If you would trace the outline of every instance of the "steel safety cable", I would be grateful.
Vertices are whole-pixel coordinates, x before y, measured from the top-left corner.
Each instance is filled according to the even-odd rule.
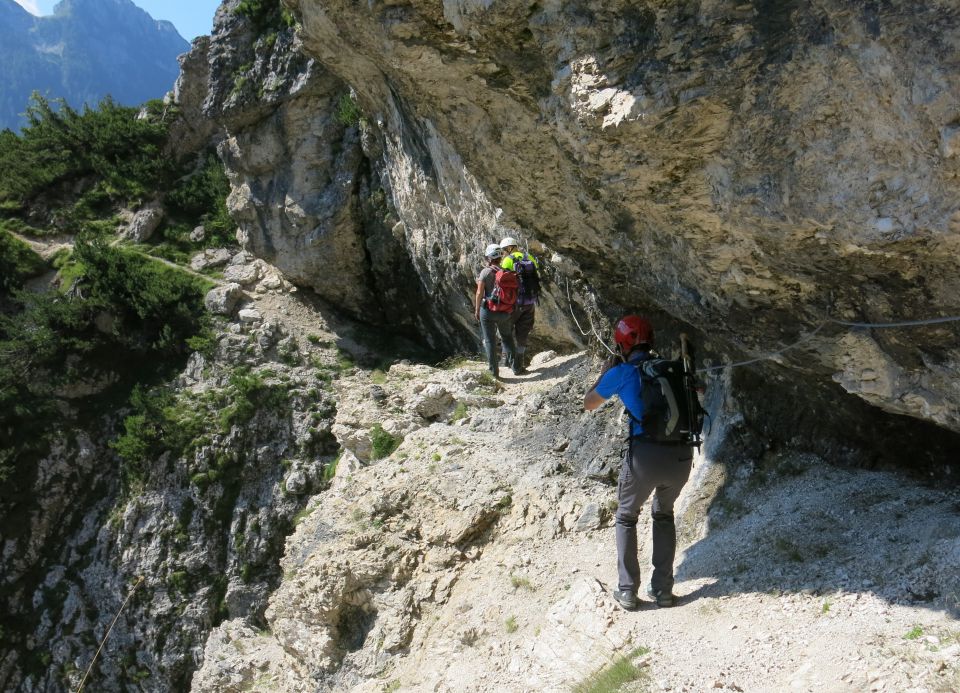
[[[941,324],[960,321],[960,316],[947,316],[935,318],[878,323],[847,321],[839,320],[828,316],[812,331],[798,340],[778,350],[750,360],[697,369],[698,373],[708,372],[749,365],[763,361],[770,360],[791,349],[811,339],[824,327],[829,324],[834,324],[847,327],[871,329],[881,329],[919,326]]]
[[[960,316],[947,316],[936,318],[880,323],[871,323],[843,321],[828,317],[827,321],[840,325],[861,328],[871,328],[875,329],[918,326],[938,324],[960,321]]]
[[[131,590],[122,604],[106,632],[87,670],[75,693],[81,692],[106,641],[115,625],[130,599],[144,581],[144,577],[141,576]]]
[[[591,326],[591,332],[585,332],[574,314],[569,285],[569,279],[565,277],[569,311],[574,322],[577,328],[580,332],[581,336],[588,337],[592,335],[601,346],[609,352],[612,356],[616,357],[617,355],[604,341],[599,335],[588,312],[587,316]]]

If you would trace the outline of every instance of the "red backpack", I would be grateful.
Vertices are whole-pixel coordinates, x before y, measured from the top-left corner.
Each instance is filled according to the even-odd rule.
[[[498,268],[495,275],[494,286],[492,293],[486,300],[488,311],[495,312],[512,313],[519,294],[519,281],[516,272]]]

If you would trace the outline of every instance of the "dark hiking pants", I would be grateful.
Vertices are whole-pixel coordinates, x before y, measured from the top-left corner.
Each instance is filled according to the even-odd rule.
[[[676,547],[676,533],[674,519],[674,504],[689,476],[692,464],[693,451],[691,447],[638,442],[634,440],[622,463],[618,486],[618,506],[615,526],[618,557],[619,589],[637,592],[641,581],[636,528],[639,511],[650,494],[654,494],[652,505],[652,555],[653,571],[651,583],[654,592],[672,592],[674,580],[673,569]]]
[[[514,330],[514,334],[518,353],[523,354],[526,350],[529,337],[534,325],[536,304],[532,303],[528,305],[516,305],[512,314],[512,321]]]

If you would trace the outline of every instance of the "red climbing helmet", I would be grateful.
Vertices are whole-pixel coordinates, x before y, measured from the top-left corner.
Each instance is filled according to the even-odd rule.
[[[614,338],[622,353],[626,355],[635,347],[640,344],[653,345],[654,331],[651,323],[645,318],[635,315],[627,315],[620,319],[615,328]]]

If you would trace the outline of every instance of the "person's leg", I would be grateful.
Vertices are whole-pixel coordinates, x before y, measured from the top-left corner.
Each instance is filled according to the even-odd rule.
[[[482,339],[489,370],[497,378],[499,374],[499,368],[498,357],[495,338],[496,338],[497,325],[495,319],[497,314],[489,312],[485,307],[482,307],[480,313],[480,322]]]
[[[508,328],[513,336],[514,343],[516,346],[516,322],[520,314],[519,310],[520,306],[518,304],[510,314],[510,323]],[[507,357],[506,364],[515,370],[518,367],[515,361],[517,354],[516,348],[515,351]]]
[[[527,347],[530,333],[532,332],[535,320],[535,304],[528,304],[530,305],[518,306],[515,310],[516,316],[514,320],[514,331],[517,348],[517,353],[516,366],[522,369],[526,368],[525,354]]]
[[[653,571],[650,588],[655,593],[671,594],[674,583],[674,564],[676,548],[676,533],[674,515],[674,504],[689,476],[692,463],[692,453],[685,447],[675,447],[666,460],[660,463],[660,472],[652,504],[652,555]]]
[[[514,359],[516,352],[516,347],[513,335],[512,326],[512,319],[510,314],[499,314],[497,317],[497,324],[507,361],[515,371],[516,367],[514,363]]]
[[[655,484],[644,472],[642,465],[638,463],[638,449],[643,446],[633,444],[633,455],[629,450],[622,461],[618,487],[618,505],[615,521],[615,530],[618,560],[618,571],[619,589],[623,591],[628,590],[636,593],[640,578],[640,570],[638,559],[637,531],[636,526],[640,509],[652,491]]]

